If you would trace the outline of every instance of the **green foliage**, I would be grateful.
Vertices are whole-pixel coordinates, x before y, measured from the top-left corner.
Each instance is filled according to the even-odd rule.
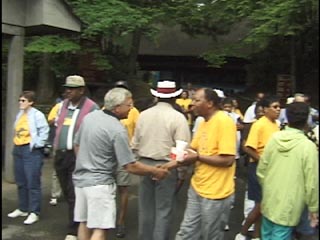
[[[272,39],[280,36],[284,37],[297,36],[311,26],[315,26],[316,25],[318,2],[317,0],[273,0],[269,1],[257,1],[257,5],[248,16],[252,24],[252,29],[248,35],[244,40],[244,43],[248,43],[257,47],[257,50],[266,48]]]
[[[73,7],[76,14],[80,17],[84,24],[83,35],[86,37],[91,38],[95,36],[103,34],[111,37],[116,36],[125,36],[137,29],[143,29],[148,30],[150,24],[159,13],[157,9],[130,4],[126,1],[112,0],[102,0],[98,1],[82,0],[70,0],[69,2]]]
[[[200,57],[207,61],[209,66],[212,67],[220,68],[222,65],[226,63],[226,58],[224,54],[216,54],[218,53],[208,51],[208,52],[203,53]]]
[[[308,29],[318,27],[318,0],[191,0],[164,0],[160,1],[142,0],[67,0],[73,11],[81,20],[83,24],[80,39],[55,36],[35,37],[25,48],[27,53],[51,53],[59,57],[63,54],[77,53],[90,51],[94,57],[94,64],[101,70],[107,70],[119,76],[128,73],[128,65],[130,50],[135,48],[131,42],[132,33],[138,31],[144,36],[155,41],[161,25],[173,26],[180,25],[182,30],[191,36],[196,37],[203,35],[208,36],[215,40],[230,33],[235,25],[243,21],[248,21],[247,30],[244,35],[232,43],[226,42],[214,45],[209,51],[200,56],[209,62],[210,66],[222,66],[225,62],[225,56],[234,56],[250,58],[254,54],[268,48],[274,39],[285,39],[292,36],[299,38]],[[82,40],[93,42],[89,47],[83,45]],[[246,53],[238,53],[241,48],[249,49]]]
[[[262,0],[201,0],[175,0],[174,4],[168,5],[167,12],[175,17],[177,23],[181,24],[183,30],[192,36],[205,35],[209,36],[216,40],[218,36],[227,35],[234,25],[242,21],[248,21],[248,33],[233,44],[226,43],[223,47],[226,54],[233,53],[229,50],[236,47],[250,49],[249,55],[266,49],[272,40],[277,37],[283,37],[298,36],[307,29],[318,25],[318,9],[319,5],[318,0],[270,0],[268,1]],[[220,62],[224,54],[215,48],[204,54],[205,58],[214,62]],[[213,57],[214,53],[218,56]]]
[[[80,50],[80,47],[78,43],[73,39],[56,35],[45,35],[47,36],[42,36],[32,37],[26,46],[25,49],[26,52],[30,52],[55,53],[68,52],[72,52]]]
[[[111,65],[109,60],[107,59],[105,55],[104,56],[98,47],[92,46],[92,47],[85,49],[85,51],[81,54],[84,55],[87,53],[88,53],[92,54],[93,58],[93,60],[92,64],[93,64],[96,66],[97,70],[108,70],[112,69],[112,65]]]

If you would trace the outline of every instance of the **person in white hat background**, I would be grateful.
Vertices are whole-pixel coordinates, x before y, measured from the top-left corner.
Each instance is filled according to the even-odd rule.
[[[74,222],[74,212],[75,196],[74,187],[72,179],[72,174],[74,170],[76,157],[74,152],[73,143],[73,139],[80,126],[83,119],[87,114],[99,108],[99,106],[85,95],[85,82],[83,77],[77,75],[67,76],[64,86],[65,88],[65,100],[64,100],[56,122],[56,132],[54,140],[54,149],[55,153],[54,160],[54,165],[62,191],[68,204],[68,217],[69,221],[68,228],[68,233],[65,240],[76,240],[78,223]]]
[[[141,112],[137,123],[132,143],[133,150],[142,163],[153,166],[167,163],[171,160],[170,156],[171,148],[175,146],[175,140],[181,140],[189,143],[191,136],[187,120],[183,114],[174,108],[176,98],[182,93],[182,89],[177,89],[175,81],[165,81],[157,82],[157,90],[151,89],[151,94],[158,99],[157,103],[153,106]],[[139,240],[165,240],[170,239],[170,233],[172,216],[175,199],[175,193],[183,181],[183,176],[182,172],[173,169],[169,175],[164,179],[160,181],[156,181],[150,176],[142,176],[139,187]]]

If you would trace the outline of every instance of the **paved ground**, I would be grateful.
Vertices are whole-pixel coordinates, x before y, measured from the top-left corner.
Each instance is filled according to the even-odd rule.
[[[17,207],[17,196],[16,185],[2,181],[2,240],[64,240],[66,230],[67,218],[67,206],[65,201],[60,202],[57,206],[50,206],[49,204],[52,164],[52,159],[47,159],[44,164],[42,180],[43,184],[43,193],[42,210],[40,218],[40,221],[30,226],[23,225],[24,218],[12,219],[7,217],[8,213]],[[235,207],[232,209],[229,223],[230,227],[230,231],[226,231],[225,240],[233,240],[236,233],[239,232],[243,216],[243,201],[245,186],[244,176],[246,170],[242,163],[239,163],[240,167],[237,172]],[[139,179],[138,177],[134,177],[134,184],[130,190],[130,194],[129,207],[127,219],[127,236],[123,240],[138,240],[137,235],[138,222],[137,219],[137,191]],[[185,184],[177,196],[176,209],[174,216],[174,222],[172,225],[172,238],[177,231],[182,218],[187,196],[186,194],[188,183]],[[109,236],[108,240],[117,239],[112,231]]]

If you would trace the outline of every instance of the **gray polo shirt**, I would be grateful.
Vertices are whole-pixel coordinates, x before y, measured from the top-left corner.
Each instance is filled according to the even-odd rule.
[[[133,154],[129,146],[129,143],[127,131],[117,118],[110,113],[108,114],[101,110],[89,113],[84,119],[75,137],[74,143],[80,145],[80,146],[76,161],[75,169],[73,173],[73,181],[75,187],[85,187],[110,184],[115,182],[114,176],[117,165],[117,163],[122,166],[135,161]]]

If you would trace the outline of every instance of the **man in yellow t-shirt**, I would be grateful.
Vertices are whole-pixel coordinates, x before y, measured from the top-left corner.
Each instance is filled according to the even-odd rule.
[[[204,88],[196,91],[193,100],[194,110],[197,115],[204,117],[204,121],[200,123],[199,127],[190,145],[193,150],[188,150],[188,153],[182,162],[172,161],[162,166],[169,169],[182,165],[188,165],[194,163],[195,167],[188,193],[188,200],[184,218],[175,239],[180,240],[199,239],[201,235],[201,239],[220,240],[224,239],[224,229],[230,209],[232,198],[235,191],[234,175],[235,171],[236,137],[236,127],[233,121],[229,116],[219,109],[220,100],[216,92],[210,89]]]
[[[261,213],[260,208],[260,204],[262,197],[261,188],[256,175],[256,171],[258,162],[264,150],[265,146],[271,137],[274,132],[280,131],[280,122],[277,120],[280,114],[280,105],[279,98],[271,96],[269,97],[263,98],[259,104],[263,107],[264,115],[252,124],[248,136],[244,149],[250,158],[250,162],[248,166],[248,199],[253,200],[255,203],[254,207],[249,214],[246,219],[242,227],[240,233],[236,234],[235,240],[245,240],[248,233],[248,229],[253,223],[255,227],[252,235],[254,240],[260,238]]]

